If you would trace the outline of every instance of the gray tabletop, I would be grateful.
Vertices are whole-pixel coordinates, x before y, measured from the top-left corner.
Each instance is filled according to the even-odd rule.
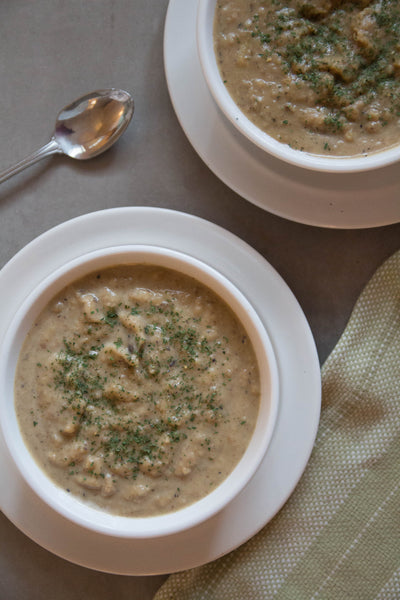
[[[343,330],[355,301],[363,287],[379,264],[400,247],[400,225],[357,230],[326,229],[299,224],[273,215],[251,204],[233,192],[208,169],[193,149],[180,127],[169,98],[163,66],[163,31],[168,0],[68,0],[16,0],[0,3],[0,122],[1,126],[0,169],[5,168],[47,142],[58,110],[74,98],[94,89],[120,87],[134,94],[136,110],[133,122],[118,144],[104,155],[84,164],[64,157],[53,157],[25,171],[2,185],[0,191],[0,267],[27,243],[46,230],[70,218],[104,208],[124,206],[150,206],[171,208],[200,216],[225,228],[250,244],[272,264],[291,288],[304,311],[314,335],[321,363],[325,360]],[[56,598],[62,600],[81,598],[100,600],[113,597],[121,599],[151,599],[165,577],[126,577],[99,573],[67,562],[42,549],[11,524],[4,515],[0,515],[0,597],[9,600]]]

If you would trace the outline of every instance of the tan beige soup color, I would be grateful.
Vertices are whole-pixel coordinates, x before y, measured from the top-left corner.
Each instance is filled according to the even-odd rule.
[[[256,358],[250,341],[240,322],[222,299],[200,283],[175,271],[153,266],[136,265],[117,267],[95,272],[67,287],[51,301],[33,325],[23,345],[16,372],[15,399],[18,420],[29,450],[43,469],[58,485],[95,506],[117,515],[146,516],[175,511],[204,497],[226,478],[244,453],[254,429],[259,407],[260,384]]]
[[[258,127],[276,139],[294,148],[321,155],[354,156],[379,151],[400,143],[400,3],[396,0],[361,0],[357,1],[329,0],[217,0],[214,27],[215,51],[222,78],[232,98],[245,115]]]

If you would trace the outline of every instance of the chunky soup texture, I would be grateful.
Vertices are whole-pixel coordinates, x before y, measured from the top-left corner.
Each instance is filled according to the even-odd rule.
[[[49,476],[69,492],[108,512],[128,516],[147,516],[174,511],[205,496],[223,481],[243,455],[253,431],[258,412],[260,389],[258,366],[252,345],[242,325],[223,300],[197,281],[171,270],[147,265],[127,265],[93,273],[67,287],[52,300],[34,323],[21,350],[15,381],[15,404],[21,429],[31,453]]]
[[[400,143],[400,5],[398,0],[357,0],[217,0],[214,31],[215,51],[222,77],[229,92],[241,110],[261,129],[280,141],[294,148],[318,154],[345,156],[360,155],[378,151]]]

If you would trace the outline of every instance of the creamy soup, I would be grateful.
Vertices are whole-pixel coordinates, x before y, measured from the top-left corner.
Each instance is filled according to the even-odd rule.
[[[227,89],[238,106],[258,127],[280,141],[294,148],[318,154],[347,156],[360,155],[381,150],[400,143],[400,6],[398,0],[357,1],[325,0],[217,0],[214,29],[215,51],[221,74]]]
[[[50,477],[69,492],[100,508],[115,514],[130,516],[146,516],[175,511],[205,496],[224,480],[243,455],[254,429],[259,407],[260,386],[257,362],[251,343],[242,325],[224,301],[209,289],[193,279],[171,270],[147,265],[124,265],[93,273],[67,287],[52,300],[34,323],[21,350],[15,380],[15,404],[20,427],[30,452]]]

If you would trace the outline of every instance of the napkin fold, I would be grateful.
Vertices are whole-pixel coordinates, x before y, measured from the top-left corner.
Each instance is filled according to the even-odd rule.
[[[294,493],[278,515],[247,543],[226,556],[204,566],[171,575],[155,596],[155,600],[307,600],[399,600],[400,596],[400,250],[379,268],[359,298],[344,332],[322,369],[322,405],[320,425],[310,461]]]

